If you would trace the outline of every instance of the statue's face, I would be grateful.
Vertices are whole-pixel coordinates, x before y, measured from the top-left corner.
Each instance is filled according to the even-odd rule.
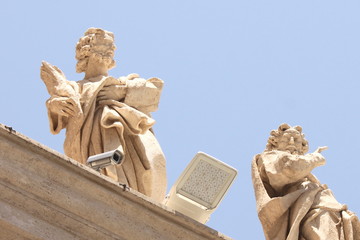
[[[295,129],[291,128],[287,130],[286,130],[283,135],[279,137],[278,145],[277,149],[281,151],[286,151],[292,154],[300,154],[302,151],[302,142],[303,140],[301,134]]]
[[[94,61],[98,63],[99,64],[103,64],[106,66],[110,66],[113,60],[114,54],[114,49],[113,45],[96,45],[92,47],[92,52],[90,56],[89,57],[89,61]]]
[[[110,66],[113,61],[115,48],[113,37],[107,34],[103,35],[96,35],[92,38],[91,43],[92,41],[91,49],[91,53],[89,57],[89,61],[91,62],[95,62],[98,64],[103,64],[106,66]]]

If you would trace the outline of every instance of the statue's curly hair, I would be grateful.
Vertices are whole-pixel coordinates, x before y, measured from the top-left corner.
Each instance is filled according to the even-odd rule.
[[[89,57],[93,52],[93,46],[108,45],[113,52],[117,48],[114,44],[114,33],[98,28],[89,28],[84,34],[84,36],[80,38],[76,46],[76,55],[75,57],[78,61],[76,67],[76,71],[79,73],[84,72],[87,68]],[[115,66],[115,62],[113,59],[108,68],[109,70]]]
[[[285,131],[289,129],[293,129],[299,132],[302,138],[302,148],[300,154],[304,154],[307,152],[308,152],[309,147],[308,142],[305,138],[305,136],[302,132],[302,127],[300,126],[296,126],[292,127],[289,125],[285,123],[284,123],[280,125],[277,130],[273,130],[270,132],[270,136],[268,139],[268,140],[265,151],[270,151],[278,149],[278,142],[280,138],[284,133]]]

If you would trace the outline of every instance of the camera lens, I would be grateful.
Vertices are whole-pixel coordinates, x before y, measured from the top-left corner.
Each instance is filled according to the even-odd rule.
[[[122,158],[121,154],[120,154],[117,152],[115,152],[113,156],[113,159],[116,164],[119,164]]]

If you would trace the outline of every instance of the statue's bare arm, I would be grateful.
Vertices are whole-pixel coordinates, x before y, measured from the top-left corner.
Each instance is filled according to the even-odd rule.
[[[325,164],[325,159],[320,152],[328,148],[326,147],[319,147],[315,152],[308,154],[304,155],[300,155],[292,154],[286,152],[280,151],[274,151],[269,154],[264,154],[264,166],[271,185],[278,190],[288,184],[294,183],[308,176],[314,168]]]
[[[286,174],[289,178],[293,178],[294,181],[300,180],[300,179],[305,177],[310,174],[313,169],[317,167],[325,164],[325,159],[321,153],[317,151],[313,152],[315,153],[312,153],[304,155],[297,155],[287,154],[282,160],[284,163],[283,170],[285,175]]]

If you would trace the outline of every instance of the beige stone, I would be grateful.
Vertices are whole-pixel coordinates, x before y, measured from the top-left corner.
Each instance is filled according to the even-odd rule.
[[[264,233],[267,240],[314,240],[318,239],[345,240],[360,240],[360,224],[359,220],[355,214],[348,210],[346,205],[338,203],[330,189],[319,181],[311,172],[314,168],[325,164],[325,157],[320,153],[328,147],[319,147],[315,152],[307,154],[308,148],[308,143],[305,138],[301,126],[291,127],[286,124],[281,124],[278,129],[271,132],[266,148],[264,152],[255,156],[252,165],[252,176],[257,204],[258,215],[263,227]]]
[[[142,240],[146,239],[167,240],[231,240],[230,238],[157,202],[136,191],[121,185],[117,182],[80,163],[41,144],[24,136],[13,129],[0,124],[0,240],[125,240]]]
[[[115,62],[113,58],[115,49],[114,40],[114,35],[110,32],[101,29],[89,28],[76,45],[77,72],[85,72],[85,78],[79,82],[68,81],[62,71],[56,67],[44,61],[41,67],[41,77],[45,84],[51,97],[46,103],[48,110],[51,133],[56,134],[66,127],[66,137],[64,145],[65,154],[79,162],[85,164],[88,157],[108,151],[118,149],[123,152],[125,157],[122,165],[110,166],[103,169],[102,173],[158,201],[163,201],[166,190],[166,178],[165,159],[159,144],[156,139],[151,128],[155,122],[151,117],[149,113],[157,110],[161,92],[163,85],[163,81],[157,78],[145,79],[141,78],[136,74],[131,74],[125,77],[115,78],[108,75],[108,70],[115,66]]]

